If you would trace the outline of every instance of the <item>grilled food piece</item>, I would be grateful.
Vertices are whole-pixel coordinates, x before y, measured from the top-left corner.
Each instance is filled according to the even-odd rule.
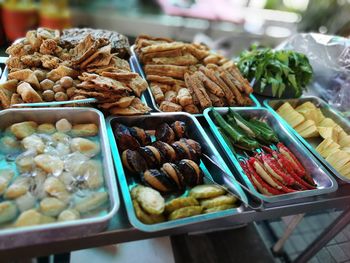
[[[178,189],[181,190],[185,187],[184,178],[176,164],[167,162],[169,163],[164,163],[161,169],[161,171],[174,181]]]
[[[146,147],[141,147],[139,148],[139,152],[142,156],[146,162],[149,168],[154,168],[158,167],[161,163],[162,160],[161,155],[161,154],[158,149],[153,146],[144,146]]]
[[[146,170],[143,174],[143,181],[150,186],[155,189],[162,192],[171,192],[175,190],[176,189],[175,184],[172,180],[172,179],[168,177],[165,173],[156,169],[149,169],[151,170]]]
[[[157,141],[152,144],[152,146],[153,146],[159,150],[163,159],[163,163],[164,162],[170,161],[169,162],[175,161],[176,157],[176,153],[172,146],[171,146],[167,143],[161,141]]]
[[[128,127],[122,124],[117,123],[115,126],[114,133],[117,140],[118,146],[121,152],[122,151],[129,149],[132,150],[136,150],[141,146],[138,140],[132,135],[131,135],[130,131]]]
[[[197,164],[194,161],[186,159],[182,159],[178,164],[179,169],[182,174],[184,177],[186,185],[192,187],[203,183],[203,175],[201,170]]]
[[[129,130],[130,134],[139,141],[142,146],[145,146],[151,143],[151,137],[144,131],[146,130],[136,127],[130,127]]]
[[[186,123],[182,121],[176,121],[170,125],[173,130],[177,139],[180,139],[186,136],[187,128]]]
[[[122,160],[123,164],[130,172],[139,173],[144,171],[147,170],[147,164],[145,160],[141,155],[141,154],[136,151],[135,151],[128,149],[122,153]]]
[[[157,139],[157,140],[162,141],[167,143],[171,143],[175,141],[175,134],[173,130],[167,123],[162,123],[156,130],[155,135]]]

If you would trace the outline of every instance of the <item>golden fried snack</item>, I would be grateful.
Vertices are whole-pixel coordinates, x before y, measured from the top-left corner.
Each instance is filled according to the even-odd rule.
[[[53,55],[60,50],[57,43],[54,39],[46,39],[41,43],[40,48],[39,50],[41,54],[49,55]]]
[[[185,55],[174,57],[168,57],[152,58],[152,62],[153,62],[156,64],[163,64],[168,65],[166,64],[185,66],[198,64],[198,59],[193,56],[194,55],[189,54],[185,54]]]
[[[204,208],[206,209],[220,206],[225,205],[234,205],[237,200],[238,200],[235,196],[231,195],[223,195],[208,199],[204,199],[200,201],[200,205]]]
[[[8,80],[3,83],[0,84],[0,89],[5,89],[13,93],[16,92],[18,83],[18,80],[14,79],[10,79],[12,80]]]
[[[38,102],[42,102],[42,99],[40,95],[32,88],[30,84],[26,82],[22,82],[17,88],[17,93],[21,95],[21,97],[24,102],[33,103]]]
[[[129,81],[128,85],[132,90],[136,96],[140,97],[143,91],[145,91],[147,89],[148,85],[147,83],[141,76],[137,75]]]
[[[191,206],[195,206],[199,205],[199,203],[195,198],[191,197],[179,197],[170,201],[165,204],[165,211],[168,215],[169,214],[178,209],[184,207]]]
[[[200,113],[200,112],[197,106],[193,104],[188,104],[190,105],[186,105],[183,109],[184,111],[192,114],[196,114]]]
[[[192,188],[189,193],[189,196],[191,196],[197,199],[213,198],[225,194],[225,190],[217,186],[212,184],[207,184],[209,185],[198,185]]]
[[[252,88],[247,80],[242,76],[237,67],[234,64],[230,67],[226,68],[226,69],[232,76],[236,81],[234,83],[240,90],[249,95],[250,94],[253,92],[253,88]]]
[[[220,205],[222,206],[217,206],[212,208],[204,209],[203,213],[211,213],[215,212],[220,211],[231,209],[237,207],[234,205]]]
[[[226,102],[225,102],[224,98],[220,98],[216,96],[216,95],[209,92],[208,93],[209,97],[212,102],[213,106],[217,107],[221,107],[225,106]]]
[[[129,106],[125,108],[115,107],[109,109],[111,110],[109,110],[111,114],[120,115],[135,115],[144,114],[150,111],[151,110],[147,105],[143,104],[139,98],[135,98]]]
[[[53,69],[57,68],[60,64],[60,62],[61,62],[59,58],[51,55],[42,55],[40,58],[43,67],[49,69]]]
[[[141,52],[145,54],[148,53],[165,51],[177,49],[181,49],[184,45],[184,43],[180,42],[171,42],[169,43],[162,43],[156,44],[149,46],[148,46],[141,48]]]
[[[16,93],[14,93],[13,95],[12,93],[11,100],[10,104],[12,105],[16,104],[20,104],[24,103],[20,95]]]
[[[153,215],[149,214],[142,209],[137,200],[132,200],[135,211],[136,216],[142,223],[147,224],[152,224],[159,223],[165,221],[165,219],[163,215],[162,214],[158,215]]]
[[[207,50],[200,49],[195,46],[196,45],[190,44],[186,44],[185,46],[185,50],[187,51],[199,60],[201,60],[208,56],[209,55],[209,51]]]
[[[177,95],[175,91],[171,90],[167,91],[164,95],[164,100],[167,101],[174,103],[178,102],[177,101],[176,97]]]
[[[195,92],[194,91],[194,85],[190,75],[187,73],[185,73],[184,78],[186,86],[188,89],[191,95],[193,100],[193,104],[195,105],[199,105],[199,99],[197,97]]]
[[[201,214],[203,209],[201,206],[187,206],[178,209],[174,211],[170,214],[168,219],[171,220],[179,219]]]
[[[185,66],[165,65],[147,65],[144,67],[146,75],[156,75],[172,77],[176,78],[183,79],[185,73],[187,69],[187,67]]]
[[[5,109],[10,107],[11,103],[11,99],[13,92],[10,91],[4,88],[0,88],[0,98],[1,106]]]
[[[78,65],[84,61],[89,57],[96,52],[99,47],[99,43],[90,35],[92,34],[88,34],[80,43],[71,50],[72,56],[72,62],[74,65]]]
[[[235,97],[235,99],[239,106],[240,105],[244,105],[245,100],[243,98],[241,93],[240,92],[231,80],[231,76],[228,72],[224,71],[223,70],[220,74],[220,76],[230,88]]]
[[[41,55],[37,53],[30,55],[25,55],[20,58],[21,62],[23,62],[23,64],[29,67],[40,67],[42,64],[41,59]]]
[[[199,78],[198,75],[198,71],[191,76],[192,81],[190,81],[190,85],[192,85],[192,88],[197,97],[202,108],[203,109],[207,108],[212,106],[212,103],[205,89],[203,84]]]
[[[188,105],[193,104],[193,100],[191,95],[188,89],[186,88],[181,88],[178,92],[178,93],[176,97],[176,102],[182,106],[183,107],[187,106]]]
[[[11,45],[11,46],[6,49],[6,53],[12,57],[20,57],[26,55],[35,53],[34,52],[34,51],[30,45],[26,45],[22,42],[24,41],[20,41],[19,43],[15,43]]]
[[[8,79],[15,79],[19,81],[23,81],[28,83],[32,85],[36,88],[40,88],[40,85],[38,80],[36,76],[32,70],[28,69],[25,69],[13,72],[12,72],[8,74]]]
[[[165,99],[164,94],[159,84],[157,83],[151,83],[150,86],[151,91],[154,98],[158,105],[159,104]]]
[[[221,98],[225,96],[225,95],[222,89],[214,82],[209,79],[203,72],[199,71],[197,74],[198,78],[203,82],[207,90],[213,94],[217,95],[216,96]]]
[[[20,57],[18,57],[12,56],[7,59],[6,64],[10,71],[11,72],[17,71],[18,70],[25,69],[26,67],[26,65],[22,62]]]
[[[76,78],[79,74],[79,72],[73,69],[63,65],[61,65],[47,73],[47,78],[48,78],[53,81],[56,81],[60,79],[65,76],[68,76],[72,78]]]
[[[152,61],[153,58],[162,57],[178,57],[182,55],[182,49],[180,48],[177,49],[169,50],[155,52],[145,53],[147,54],[142,53],[140,54],[140,58],[143,63],[147,62]]]
[[[111,78],[119,81],[130,80],[134,78],[140,76],[136,73],[127,71],[119,71],[117,72],[102,72],[101,75],[105,77]]]
[[[151,82],[155,82],[162,83],[168,85],[175,85],[175,79],[171,77],[162,76],[156,75],[147,75],[147,80]]]
[[[221,58],[215,54],[211,54],[209,55],[203,59],[203,61],[205,65],[210,64],[218,64],[218,62],[219,62]]]
[[[161,111],[168,112],[178,112],[182,111],[182,106],[175,103],[174,103],[167,101],[163,101],[160,105],[160,107],[159,107]]]
[[[119,99],[119,100],[115,102],[99,104],[98,107],[102,108],[103,109],[109,109],[113,107],[125,108],[130,106],[132,102],[135,98],[135,96],[130,96],[126,97],[123,97]]]
[[[113,54],[111,54],[111,46],[110,44],[100,48],[89,57],[86,59],[81,63],[80,64],[80,68],[93,67],[105,66],[109,65],[111,58],[112,60]]]

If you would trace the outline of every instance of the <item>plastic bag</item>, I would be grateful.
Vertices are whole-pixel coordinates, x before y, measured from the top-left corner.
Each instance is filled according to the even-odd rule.
[[[308,57],[314,71],[314,75],[312,83],[308,86],[309,90],[305,95],[315,95],[325,100],[333,107],[349,118],[350,118],[350,40],[345,38],[334,36],[311,33],[305,34],[298,34],[292,37],[277,47],[277,49],[289,49],[306,54]]]

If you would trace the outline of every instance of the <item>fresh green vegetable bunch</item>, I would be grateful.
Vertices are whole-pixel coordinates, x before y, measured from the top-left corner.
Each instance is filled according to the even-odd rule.
[[[243,75],[249,80],[251,81],[255,79],[254,87],[260,87],[260,92],[262,92],[265,88],[270,86],[272,90],[272,95],[275,96],[281,97],[285,90],[293,89],[296,97],[300,97],[302,95],[302,91],[312,79],[313,71],[307,57],[303,54],[289,50],[273,50],[269,48],[258,49],[255,45],[251,50],[243,51],[240,55],[238,61],[238,66]]]

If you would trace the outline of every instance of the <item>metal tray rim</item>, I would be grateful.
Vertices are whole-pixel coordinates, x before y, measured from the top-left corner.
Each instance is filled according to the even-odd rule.
[[[287,101],[292,99],[275,100],[265,99],[263,103],[266,108],[271,111],[271,113],[291,131],[313,155],[317,157],[317,159],[321,162],[337,177],[343,181],[350,183],[350,178],[348,178],[342,175],[337,171],[336,171],[330,163],[317,152],[315,148],[310,145],[302,136],[301,137],[297,131],[293,128],[271,107],[269,103],[271,101]],[[314,100],[314,99],[320,102],[326,108],[330,111],[337,115],[350,127],[350,122],[342,116],[324,101],[321,99],[315,96],[308,96],[300,98],[292,100],[297,100],[301,99],[305,100],[305,101],[309,99]]]
[[[332,186],[328,188],[311,190],[304,191],[274,196],[267,196],[263,195],[256,190],[248,178],[245,174],[238,161],[236,157],[232,152],[227,144],[219,132],[217,128],[209,114],[209,112],[213,109],[209,108],[204,111],[204,115],[207,121],[214,136],[222,147],[226,155],[232,164],[251,191],[252,191],[256,194],[263,200],[270,203],[273,203],[281,201],[294,200],[307,197],[320,195],[322,194],[334,192],[338,189],[338,185],[333,177],[327,175],[328,179],[332,182]],[[221,107],[216,110],[227,110],[230,108],[238,110],[258,110],[269,111],[265,108],[259,107]],[[292,139],[293,138],[298,143],[294,135],[290,133],[289,129],[286,129]],[[318,160],[312,156],[311,158],[318,164]]]
[[[126,176],[117,147],[115,138],[112,129],[111,123],[113,119],[118,118],[117,116],[110,116],[106,119],[107,125],[107,131],[109,136],[114,162],[118,172],[117,173],[119,183],[122,190],[122,193],[130,223],[136,228],[146,232],[154,232],[198,223],[213,219],[218,219],[240,213],[239,210],[243,208],[243,204],[239,207],[209,214],[203,214],[186,218],[175,220],[177,221],[166,221],[161,223],[148,225],[141,222],[136,216],[132,203],[128,185],[126,181]],[[168,113],[157,112],[148,114],[153,117],[155,116],[172,115],[184,115],[186,116],[195,122],[201,133],[206,139],[214,151],[215,156],[218,157],[224,169],[230,174],[232,174],[214,147],[196,118],[190,114],[185,112]],[[242,189],[236,184],[239,193],[244,200],[248,200]],[[236,180],[233,175],[232,176],[234,180]],[[147,117],[144,114],[143,117]]]
[[[98,114],[99,118],[101,133],[105,135],[104,143],[106,152],[105,153],[106,161],[109,165],[108,166],[108,172],[111,176],[105,176],[105,180],[109,182],[108,191],[111,208],[107,214],[101,216],[76,220],[72,221],[62,222],[56,222],[47,224],[32,226],[22,227],[17,229],[13,228],[2,230],[0,230],[0,237],[38,231],[48,231],[52,229],[65,228],[77,226],[108,222],[116,213],[119,210],[120,204],[117,185],[115,177],[114,169],[112,169],[113,165],[109,144],[104,117],[102,113],[99,110],[87,107],[82,107],[76,108],[72,107],[56,108],[49,107],[51,108],[24,109],[26,108],[6,109],[0,111],[0,117],[5,114],[9,112],[27,112],[28,110],[43,111],[51,111],[55,110],[66,111],[68,112],[72,110],[77,111],[92,111]]]
[[[130,64],[135,63],[135,65],[133,65],[133,70],[141,75],[141,77],[147,81],[147,91],[149,96],[151,100],[151,105],[150,105],[155,111],[163,113],[161,112],[164,112],[160,110],[158,106],[150,89],[150,87],[145,74],[143,70],[139,61],[138,56],[134,49],[135,49],[135,45],[132,45],[130,49],[131,51],[131,56],[129,60],[130,62]],[[263,106],[261,104],[255,96],[254,96],[252,92],[249,97],[251,98],[254,104],[253,106],[249,106],[252,107],[259,107]],[[197,116],[204,116],[204,110],[203,113],[196,114],[192,114],[190,115]]]

